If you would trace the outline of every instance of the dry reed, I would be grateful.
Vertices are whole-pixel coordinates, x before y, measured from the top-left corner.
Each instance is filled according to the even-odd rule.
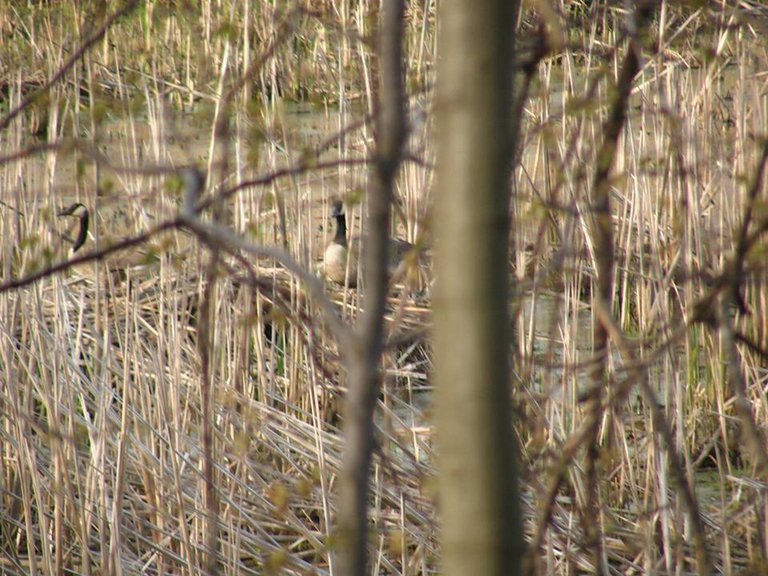
[[[213,423],[211,478],[218,501],[216,561],[222,573],[328,573],[333,545],[334,491],[341,452],[338,411],[345,386],[331,306],[344,322],[357,315],[358,294],[329,289],[325,307],[280,260],[194,237],[179,221],[178,166],[195,164],[208,170],[203,206],[223,205],[218,221],[249,246],[276,247],[310,271],[328,238],[328,200],[337,196],[364,200],[370,133],[372,4],[329,1],[312,6],[203,1],[174,12],[167,3],[142,2],[111,23],[96,3],[5,3],[0,8],[4,40],[0,56],[3,134],[0,152],[0,482],[3,494],[0,569],[4,573],[199,573],[207,556],[203,418]],[[743,2],[687,9],[664,5],[650,29],[659,39],[635,84],[611,182],[615,288],[610,309],[602,311],[611,339],[593,461],[599,486],[586,486],[583,400],[592,361],[591,330],[600,312],[592,300],[596,267],[589,199],[602,125],[625,44],[621,42],[622,15],[604,2],[558,2],[558,10],[579,31],[540,64],[526,107],[514,196],[517,333],[516,429],[524,447],[524,508],[539,573],[561,574],[595,570],[585,527],[600,523],[602,559],[611,573],[691,571],[694,553],[691,508],[674,477],[676,465],[693,491],[713,568],[727,574],[766,563],[765,472],[738,435],[751,416],[759,439],[766,429],[766,300],[762,202],[749,197],[766,138],[764,8]],[[435,573],[439,567],[430,416],[429,285],[417,300],[404,288],[391,293],[385,383],[377,413],[378,441],[371,494],[371,539],[377,573]],[[396,201],[397,233],[411,241],[428,243],[432,165],[431,95],[435,16],[433,3],[409,4],[407,58],[412,128]],[[57,209],[77,198],[93,209],[96,227],[85,256],[156,229],[142,244],[152,255],[152,266],[110,275],[110,262],[133,245],[52,275],[45,272],[69,256]],[[203,413],[198,331],[212,245],[221,253],[210,319],[211,414]],[[750,205],[754,213],[741,293],[745,306],[724,306],[725,323],[713,311]],[[90,32],[84,22],[109,23],[70,68],[61,68]],[[522,29],[534,36],[538,16],[527,12]],[[43,277],[19,288],[8,285],[37,272]]]

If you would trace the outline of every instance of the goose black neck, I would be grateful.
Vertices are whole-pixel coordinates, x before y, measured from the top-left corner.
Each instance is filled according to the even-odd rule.
[[[347,246],[347,240],[346,235],[347,233],[346,218],[344,213],[340,213],[335,215],[336,223],[336,231],[334,239],[334,242],[343,246]]]
[[[87,239],[88,230],[89,226],[89,214],[86,208],[80,216],[80,226],[77,238],[76,238],[72,248],[73,253],[79,250],[85,243]]]

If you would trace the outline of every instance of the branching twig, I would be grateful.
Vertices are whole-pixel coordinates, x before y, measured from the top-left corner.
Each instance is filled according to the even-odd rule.
[[[37,100],[40,95],[44,93],[65,76],[66,73],[80,60],[87,50],[88,50],[101,39],[116,20],[129,13],[139,4],[139,0],[128,0],[124,6],[115,12],[102,23],[74,52],[69,58],[49,80],[31,94],[25,98],[14,108],[7,113],[0,121],[0,131],[5,130],[13,119],[25,109]]]
[[[339,533],[339,573],[343,576],[363,575],[367,573],[366,563],[368,542],[367,517],[370,466],[374,445],[374,430],[373,413],[381,382],[380,365],[384,341],[383,334],[384,315],[388,282],[388,242],[394,181],[401,162],[403,145],[406,137],[404,82],[402,63],[402,46],[404,3],[400,0],[392,0],[381,5],[378,56],[379,76],[377,86],[378,95],[376,121],[376,152],[371,181],[371,192],[368,199],[369,221],[364,267],[365,277],[364,311],[359,320],[357,334],[358,340],[347,356],[348,390],[344,414],[345,451],[340,484],[338,521]]]

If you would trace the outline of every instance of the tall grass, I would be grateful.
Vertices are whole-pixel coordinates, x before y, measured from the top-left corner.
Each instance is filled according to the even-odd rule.
[[[610,315],[621,336],[608,355],[608,380],[598,438],[599,518],[586,516],[587,493],[578,433],[586,418],[583,400],[592,354],[594,251],[588,221],[590,188],[612,81],[622,54],[622,15],[604,3],[560,2],[558,9],[572,24],[566,43],[541,64],[527,104],[513,207],[518,222],[512,266],[518,279],[516,428],[524,447],[525,507],[530,536],[542,545],[536,564],[542,574],[594,570],[583,529],[588,522],[600,522],[606,563],[614,572],[691,570],[690,517],[670,469],[676,453],[699,501],[710,557],[727,574],[765,563],[764,476],[741,440],[730,354],[717,323],[702,321],[697,303],[709,294],[734,250],[765,136],[765,46],[755,28],[765,27],[763,9],[723,5],[695,10],[664,6],[651,32],[661,38],[638,80],[612,181],[616,287]],[[204,415],[198,333],[212,247],[171,224],[143,245],[151,265],[115,273],[121,251],[0,293],[0,434],[2,499],[1,570],[7,573],[198,573],[206,560],[205,529],[212,509],[205,499],[202,419],[213,421],[213,483],[218,500],[217,563],[222,573],[326,573],[332,568],[334,491],[340,456],[339,406],[346,388],[335,329],[304,280],[288,271],[281,260],[225,248],[210,306],[212,414]],[[49,90],[35,94],[94,29],[84,24],[109,17],[98,5],[13,3],[0,5],[2,117],[31,96],[31,104],[9,121],[0,139],[0,282],[4,287],[70,257],[58,209],[76,199],[93,209],[95,226],[85,254],[117,244],[178,217],[180,166],[195,164],[208,174],[203,202],[222,201],[218,222],[254,246],[278,247],[311,271],[329,237],[329,198],[348,197],[356,231],[363,225],[373,80],[372,4],[331,1],[309,8],[294,4],[202,2],[175,9],[163,2],[141,2],[115,23]],[[393,289],[372,498],[371,540],[379,573],[433,573],[439,568],[429,403],[429,285],[421,292]],[[396,200],[396,233],[413,242],[428,244],[433,151],[431,122],[435,23],[434,4],[409,5],[407,49],[412,129]],[[764,349],[766,345],[764,268],[757,248],[751,255],[744,296],[748,312],[735,311],[734,330]],[[754,420],[765,432],[765,354],[737,343],[737,359]],[[327,295],[345,322],[357,316],[358,293],[327,287]],[[571,446],[577,455],[562,471],[554,465]],[[533,36],[538,16],[527,12],[521,28]],[[662,438],[653,408],[660,408],[669,438]],[[560,474],[564,479],[551,500],[545,490]]]

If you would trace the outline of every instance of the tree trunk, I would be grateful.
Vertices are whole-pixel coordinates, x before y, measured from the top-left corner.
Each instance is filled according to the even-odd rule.
[[[437,95],[438,169],[435,203],[436,273],[437,280],[434,304],[436,377],[443,557],[443,574],[517,575],[523,554],[523,544],[516,465],[517,451],[512,433],[509,389],[511,329],[508,312],[510,220],[508,182],[513,151],[512,132],[512,63],[513,35],[519,3],[506,0],[456,1],[441,4]]]

